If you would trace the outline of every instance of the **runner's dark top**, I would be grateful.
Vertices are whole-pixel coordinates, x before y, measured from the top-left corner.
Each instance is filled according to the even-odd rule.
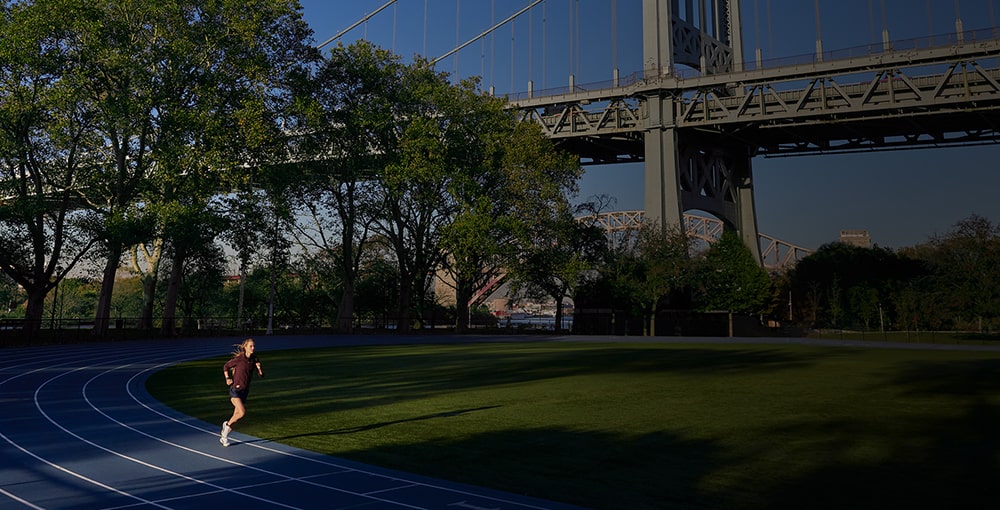
[[[239,390],[248,390],[253,374],[256,370],[256,364],[260,362],[256,354],[251,354],[248,358],[244,353],[234,357],[224,365],[224,369],[228,372],[232,369],[233,377],[233,387]]]

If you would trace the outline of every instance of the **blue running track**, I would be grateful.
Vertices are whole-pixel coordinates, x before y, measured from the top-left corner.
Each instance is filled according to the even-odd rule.
[[[374,467],[232,433],[233,445],[224,449],[219,443],[219,424],[202,422],[166,407],[145,393],[145,381],[153,372],[179,362],[228,354],[237,338],[153,341],[0,349],[0,509],[147,509],[259,508],[380,510],[385,509],[497,510],[551,509],[570,510],[577,507]],[[266,337],[258,339],[258,348],[264,360],[268,350],[408,341],[399,337]],[[224,393],[220,393],[220,405],[226,405]],[[442,338],[421,341],[449,341]]]

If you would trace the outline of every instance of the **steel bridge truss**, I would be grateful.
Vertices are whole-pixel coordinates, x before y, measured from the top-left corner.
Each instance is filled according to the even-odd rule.
[[[579,217],[578,221],[590,222],[604,230],[610,243],[614,245],[621,245],[626,237],[640,228],[644,221],[645,215],[644,211],[614,211]],[[800,260],[812,253],[812,250],[791,244],[768,235],[758,233],[763,267],[772,272],[778,272],[790,269]],[[684,226],[689,238],[707,243],[716,242],[724,233],[724,222],[718,219],[692,214],[683,214]],[[478,306],[502,285],[507,276],[506,271],[501,271],[480,288],[475,291],[469,302],[470,306]]]
[[[757,233],[761,252],[763,266],[770,271],[782,271],[793,267],[798,261],[812,253],[812,250],[792,244],[762,233]],[[613,211],[578,218],[579,221],[589,221],[598,227],[603,228],[612,244],[621,244],[626,236],[640,228],[644,221],[645,215],[644,211]],[[684,228],[689,237],[707,243],[713,243],[721,237],[725,229],[725,223],[719,219],[687,213],[683,215]]]
[[[523,119],[538,122],[549,137],[581,156],[582,163],[600,164],[643,160],[643,132],[662,125],[684,132],[709,133],[753,149],[753,155],[775,156],[996,143],[1000,140],[1000,39],[965,41],[946,47],[890,51],[879,55],[680,79],[676,73],[646,72],[647,77],[629,86],[592,91],[578,91],[557,96],[516,100],[512,103],[521,109]],[[647,106],[652,96],[669,103],[666,115],[651,116]]]

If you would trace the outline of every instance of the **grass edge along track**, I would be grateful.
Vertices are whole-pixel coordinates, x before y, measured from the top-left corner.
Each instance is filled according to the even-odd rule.
[[[260,351],[269,377],[254,382],[246,419],[237,429],[250,435],[361,462],[601,509],[678,508],[869,507],[904,504],[919,508],[974,504],[997,496],[1000,461],[1000,353],[764,344],[578,343],[567,342],[340,347],[308,350]],[[152,375],[146,384],[154,397],[187,414],[215,424],[227,417],[230,407],[218,373],[224,357],[179,364]]]

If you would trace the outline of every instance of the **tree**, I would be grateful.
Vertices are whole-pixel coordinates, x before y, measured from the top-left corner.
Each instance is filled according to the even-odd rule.
[[[940,293],[937,297],[936,305],[945,307],[956,317],[962,317],[980,331],[991,330],[1000,309],[1000,225],[995,225],[987,218],[974,214],[956,223],[953,230],[943,235],[933,237],[928,244],[930,249],[922,251],[931,269],[930,285]]]
[[[241,180],[246,172],[239,169],[262,154],[278,136],[277,110],[287,96],[282,82],[289,72],[304,65],[311,50],[305,43],[311,33],[292,3],[282,0],[257,0],[250,2],[157,1],[141,0],[126,1],[94,0],[65,17],[72,21],[73,43],[78,49],[75,78],[91,114],[94,133],[101,143],[91,148],[102,156],[101,174],[89,182],[88,197],[92,208],[103,217],[103,241],[106,258],[101,295],[96,312],[95,334],[105,334],[116,272],[125,247],[141,242],[145,236],[134,237],[137,199],[153,197],[161,188],[149,189],[154,172],[167,174],[158,182],[171,186],[170,172],[212,169],[230,183]],[[33,5],[50,15],[58,0],[39,0]]]
[[[221,236],[235,251],[239,261],[239,277],[238,294],[236,302],[236,322],[241,325],[245,324],[245,298],[247,280],[251,264],[258,253],[258,249],[262,241],[262,232],[266,230],[265,220],[266,216],[259,213],[264,200],[263,191],[253,189],[248,187],[220,198],[221,215],[226,223],[222,230]]]
[[[699,269],[696,278],[700,286],[701,308],[705,310],[725,310],[733,313],[750,314],[763,314],[768,312],[773,296],[773,285],[767,273],[754,259],[748,248],[734,232],[726,231],[720,238],[710,246]]]
[[[647,222],[641,226],[635,248],[636,268],[631,285],[632,294],[642,308],[645,321],[647,325],[644,329],[645,335],[656,336],[655,318],[661,302],[688,286],[693,262],[688,251],[688,237],[679,227],[672,225],[663,226],[654,222]]]
[[[332,256],[340,271],[341,294],[336,321],[339,330],[350,332],[353,326],[355,284],[375,207],[374,180],[377,172],[394,153],[398,137],[398,123],[405,119],[401,115],[403,66],[396,55],[363,41],[345,47],[337,45],[320,64],[312,79],[306,81],[296,107],[300,132],[294,137],[292,166],[299,171],[295,204],[312,220],[308,226],[300,229],[300,241],[306,247]]]
[[[527,271],[520,271],[528,251],[543,246],[547,249],[552,245],[536,243],[548,235],[539,233],[550,227],[559,231],[566,250],[574,252],[569,258],[577,262],[594,260],[593,233],[568,215],[567,197],[573,194],[582,171],[576,157],[557,150],[536,123],[518,122],[501,102],[467,88],[457,88],[457,101],[449,103],[453,109],[451,114],[464,124],[463,172],[456,174],[449,189],[457,204],[457,212],[443,228],[442,248],[447,254],[443,261],[443,269],[451,276],[456,292],[456,329],[461,332],[470,320],[469,306],[474,291],[497,279],[504,272],[529,280]],[[545,285],[559,303],[579,281],[579,273],[588,268],[589,264],[566,265],[558,268],[562,278],[559,291],[555,285]],[[597,249],[603,248],[603,235],[598,235]],[[540,276],[543,271],[534,271],[533,276]],[[556,310],[561,320],[561,305]]]
[[[373,249],[368,251],[361,263],[357,285],[357,319],[365,320],[377,327],[386,327],[389,323],[391,314],[398,302],[400,279],[398,271],[398,265],[388,255],[389,248],[383,245],[380,239],[376,239],[373,245]]]
[[[872,322],[875,318],[881,314],[881,299],[877,290],[865,284],[859,284],[850,288],[848,292],[848,300],[851,313],[862,321],[865,330],[869,330]]]
[[[78,52],[66,21],[74,15],[75,9],[71,2],[39,2],[39,4],[4,4],[0,10],[0,119],[0,271],[23,287],[27,294],[25,332],[30,339],[41,326],[45,296],[87,253],[94,243],[83,226],[87,217],[80,209],[87,174],[95,170],[93,118],[79,94],[79,81],[76,73]]]
[[[537,286],[556,301],[555,331],[560,332],[562,321],[562,304],[567,297],[571,297],[587,275],[593,273],[607,246],[605,234],[600,228],[588,222],[577,221],[565,201],[548,210],[538,210],[537,216],[544,219],[531,222],[527,230],[531,233],[521,241],[517,261],[511,261],[511,273],[517,281]]]
[[[452,178],[463,168],[454,166],[456,153],[462,145],[453,146],[449,143],[453,134],[461,135],[461,128],[451,131],[458,119],[445,114],[442,106],[447,104],[451,93],[446,76],[435,72],[421,61],[406,67],[401,79],[406,95],[401,98],[397,119],[399,138],[379,176],[379,219],[373,225],[373,230],[389,243],[399,269],[399,291],[397,311],[398,331],[403,334],[410,331],[413,314],[421,317],[431,273],[443,262],[440,241],[443,225],[448,223],[458,210],[449,188]]]
[[[184,273],[177,292],[177,299],[178,307],[182,312],[182,328],[187,331],[200,328],[219,314],[217,310],[212,303],[220,298],[223,290],[223,279],[225,267],[225,256],[221,248],[213,243],[199,245],[196,250],[191,250],[187,255]]]
[[[801,306],[810,306],[813,311],[813,323],[817,325],[825,323],[835,327],[843,327],[845,320],[871,321],[880,306],[884,313],[895,313],[898,307],[888,300],[898,294],[894,290],[904,288],[925,272],[923,266],[917,259],[879,247],[865,248],[839,243],[832,243],[822,246],[815,252],[798,262],[790,274],[792,294],[805,297]],[[892,323],[894,317],[888,316],[885,322]]]
[[[169,336],[176,335],[177,305],[185,278],[185,267],[190,258],[195,263],[195,267],[200,268],[203,273],[222,264],[215,260],[220,256],[215,241],[224,224],[220,214],[208,204],[201,201],[194,195],[189,195],[189,199],[173,201],[170,208],[165,208],[164,237],[168,240],[166,250],[170,260],[170,266],[163,309],[162,334]],[[221,286],[221,273],[214,282]]]
[[[131,272],[138,277],[142,290],[141,305],[138,309],[139,321],[138,325],[139,329],[148,330],[153,328],[153,322],[156,291],[160,273],[160,265],[162,261],[164,243],[162,238],[158,237],[148,242],[139,243],[131,247],[129,253],[129,265]],[[112,307],[115,306],[113,297]]]

